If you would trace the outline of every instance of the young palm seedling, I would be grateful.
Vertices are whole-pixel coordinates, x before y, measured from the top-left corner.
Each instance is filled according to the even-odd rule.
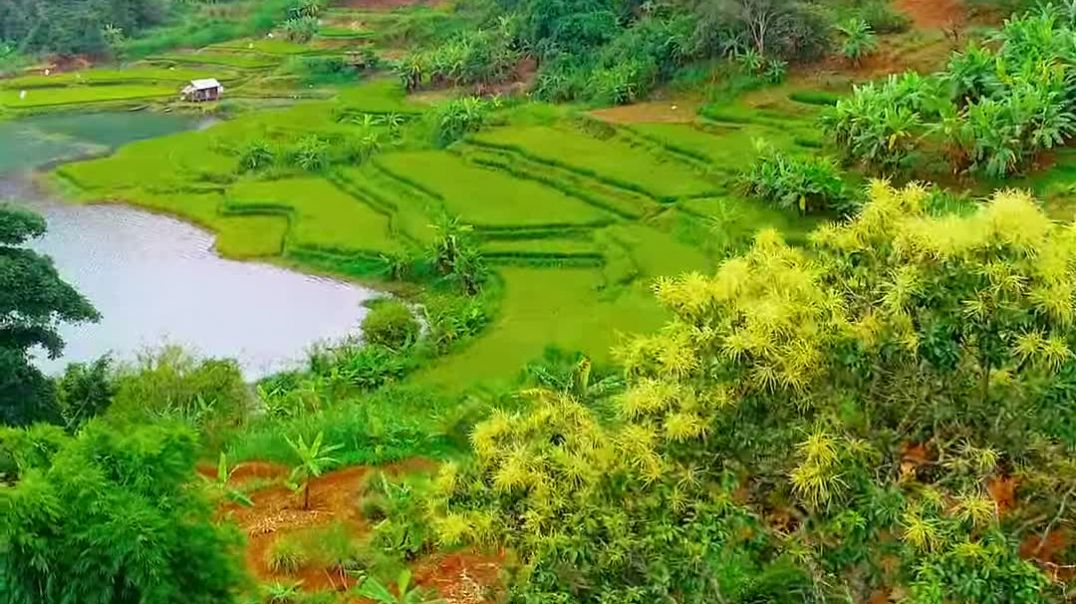
[[[310,480],[321,475],[324,467],[337,461],[328,454],[341,448],[341,445],[323,445],[323,433],[319,432],[312,442],[308,445],[300,435],[296,443],[285,436],[286,440],[300,461],[293,469],[290,478],[290,483],[295,491],[301,490],[303,494],[303,510],[309,510],[310,496]]]
[[[368,577],[360,585],[357,590],[358,595],[372,600],[380,604],[444,604],[444,600],[437,598],[431,598],[428,591],[418,587],[410,588],[411,576],[410,570],[405,569],[398,575],[395,595],[384,583],[373,577]]]

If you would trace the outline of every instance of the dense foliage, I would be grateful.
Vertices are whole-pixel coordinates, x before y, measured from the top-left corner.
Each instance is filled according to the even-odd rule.
[[[362,329],[364,341],[370,344],[379,345],[394,348],[402,348],[417,341],[420,333],[420,326],[410,310],[404,303],[394,300],[383,300],[374,305],[362,322]]]
[[[823,157],[795,157],[764,146],[759,156],[750,169],[743,177],[748,193],[784,209],[798,211],[805,214],[829,211],[848,213],[854,208],[854,199],[841,177],[840,172],[830,159]]]
[[[213,522],[213,509],[203,491],[190,483],[198,450],[194,434],[185,428],[158,425],[119,432],[101,423],[92,422],[74,438],[52,427],[0,430],[0,472],[8,475],[0,492],[0,600],[14,604],[76,602],[88,604],[139,603],[189,603],[218,604],[230,602],[243,580],[238,561],[239,536]]]
[[[764,63],[815,58],[825,51],[829,42],[830,16],[816,4],[791,0],[723,0],[716,2],[641,3],[634,0],[590,0],[571,2],[560,0],[498,0],[492,3],[484,27],[463,32],[438,47],[417,51],[399,61],[398,74],[409,89],[443,85],[484,85],[526,76],[537,66],[533,91],[545,100],[585,100],[610,104],[628,103],[646,95],[654,86],[667,80],[680,68],[693,61],[710,58],[727,58],[750,52]]]
[[[988,47],[969,45],[966,50],[953,55],[945,71],[930,78],[911,73],[892,77],[885,83],[858,86],[851,97],[840,101],[826,125],[836,143],[853,159],[886,171],[912,169],[906,160],[914,150],[928,157],[940,150],[954,173],[969,172],[1000,178],[1023,171],[1045,152],[1065,144],[1076,132],[1076,90],[1072,85],[1072,71],[1076,61],[1076,13],[1060,6],[1048,4],[1031,13],[1008,21]]]
[[[441,472],[438,530],[442,542],[508,545],[522,557],[513,602],[714,602],[861,601],[898,592],[911,602],[1040,602],[1052,598],[1051,559],[1036,559],[1034,546],[1076,522],[1069,505],[1076,417],[1067,401],[1074,369],[1076,246],[1072,228],[1052,223],[1023,193],[1001,192],[973,214],[940,214],[932,196],[918,186],[897,190],[878,182],[858,218],[818,229],[809,251],[790,247],[772,233],[763,233],[745,255],[726,261],[712,278],[696,274],[659,282],[656,295],[675,317],[661,332],[629,341],[617,353],[629,377],[628,392],[616,399],[616,422],[608,423],[563,392],[537,391],[532,409],[497,414],[474,433],[475,462]],[[1017,555],[1021,541],[1032,544],[1031,561]],[[1002,495],[1004,484],[1016,485],[1016,499]]]
[[[60,355],[64,344],[56,329],[60,323],[97,320],[97,312],[81,295],[59,277],[50,259],[22,246],[28,241],[44,234],[46,226],[44,219],[27,211],[0,204],[0,423],[27,424],[36,421],[60,421],[53,386],[31,362],[30,355],[39,347],[53,359]]]
[[[0,45],[5,42],[24,52],[41,52],[100,54],[109,53],[117,33],[134,34],[147,27],[162,23],[167,16],[170,4],[167,0],[0,0]]]

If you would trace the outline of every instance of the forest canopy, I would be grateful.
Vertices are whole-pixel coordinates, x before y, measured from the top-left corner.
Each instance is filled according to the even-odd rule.
[[[148,27],[162,23],[169,14],[170,0],[0,0],[0,41],[23,53],[51,52],[63,54],[100,54],[109,51],[109,36],[134,34]]]

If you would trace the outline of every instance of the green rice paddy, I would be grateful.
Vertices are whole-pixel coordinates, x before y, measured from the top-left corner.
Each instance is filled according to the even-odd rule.
[[[189,220],[217,232],[217,250],[227,257],[273,259],[370,280],[379,259],[433,243],[435,223],[447,215],[473,226],[481,250],[496,274],[502,293],[493,324],[478,339],[421,371],[416,380],[458,390],[511,378],[551,344],[605,359],[618,334],[653,329],[665,320],[649,289],[656,277],[713,268],[729,250],[745,244],[759,228],[774,228],[798,241],[813,223],[742,197],[736,175],[752,161],[755,140],[762,138],[783,149],[806,151],[818,106],[782,99],[759,114],[734,105],[723,106],[690,123],[596,124],[566,108],[527,103],[502,110],[491,127],[445,149],[432,148],[427,105],[409,98],[394,79],[376,79],[332,88],[326,100],[296,101],[284,108],[247,111],[202,131],[190,131],[126,145],[108,157],[59,166],[53,176],[78,201],[122,201]],[[185,80],[216,76],[253,99],[270,87],[271,67],[313,48],[277,39],[245,39],[216,45],[200,51],[162,55],[126,68],[49,76],[32,75],[0,83],[0,107],[27,107],[170,97]],[[273,146],[279,163],[301,139],[316,137],[334,150],[390,117],[406,133],[361,164],[337,164],[307,171],[288,163],[252,173],[239,170],[239,152],[255,140]],[[354,31],[341,13],[324,33],[328,38]]]

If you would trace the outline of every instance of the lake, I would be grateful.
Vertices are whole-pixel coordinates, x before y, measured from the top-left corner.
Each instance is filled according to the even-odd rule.
[[[93,360],[109,352],[121,361],[166,344],[178,344],[201,356],[237,358],[250,380],[296,365],[313,344],[354,335],[365,311],[362,302],[377,296],[377,292],[336,280],[312,276],[264,264],[226,260],[213,253],[213,234],[178,220],[119,205],[74,205],[44,196],[31,185],[31,169],[59,160],[105,152],[125,143],[206,125],[196,119],[142,112],[41,116],[15,122],[0,122],[0,199],[24,205],[47,217],[49,231],[31,247],[53,257],[59,273],[92,302],[104,317],[98,324],[62,327],[67,346],[60,360],[37,359],[40,366],[48,372],[59,372],[68,362]]]

